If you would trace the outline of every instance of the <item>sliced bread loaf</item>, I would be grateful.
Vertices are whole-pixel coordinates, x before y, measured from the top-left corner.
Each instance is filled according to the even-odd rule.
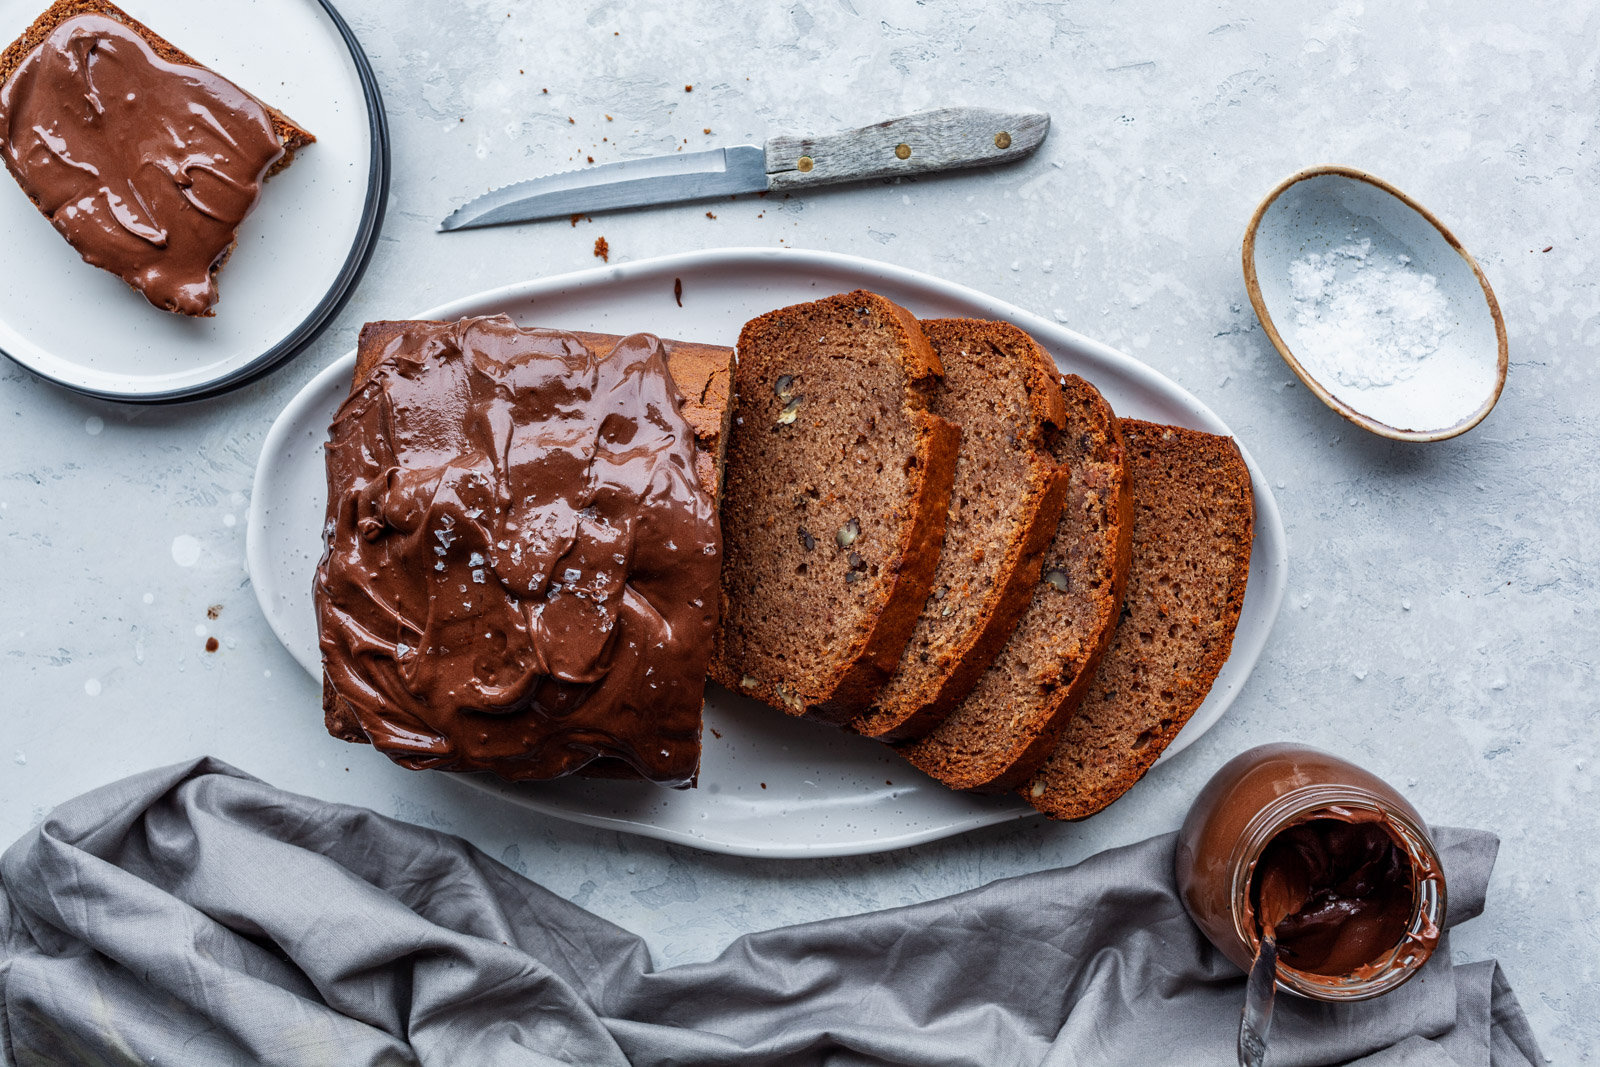
[[[1021,793],[1038,810],[1056,819],[1079,819],[1094,814],[1122,795],[1144,774],[1202,702],[1230,652],[1245,594],[1253,536],[1254,508],[1250,474],[1232,439],[1174,427],[1123,419],[1122,426],[1132,466],[1135,510],[1133,564],[1120,621],[1090,690],[1063,731],[1053,753]]]
[[[787,712],[844,724],[866,709],[896,666],[931,586],[943,537],[960,435],[959,427],[929,412],[929,397],[943,370],[914,317],[881,296],[859,291],[771,312],[746,324],[737,343],[736,416],[729,440],[722,517],[724,544],[721,619],[710,675],[721,684]]]
[[[915,739],[936,726],[964,698],[1004,645],[1033,596],[1045,550],[1056,530],[1069,475],[1050,454],[1048,441],[1065,422],[1066,416],[1055,363],[1027,334],[1010,324],[972,320],[924,320],[921,324],[944,369],[944,380],[932,394],[931,411],[963,427],[944,541],[931,596],[925,601],[898,667],[867,713],[850,724],[857,733],[884,740]]]
[[[1130,565],[1133,501],[1128,463],[1117,419],[1099,392],[1076,375],[1062,379],[1067,416],[1050,449],[1055,463],[1070,476],[1070,485],[1028,607],[1013,635],[964,701],[931,733],[898,749],[915,767],[954,788],[991,792],[1014,788],[1028,779],[1053,749],[1061,727],[1085,693],[1116,627]]]

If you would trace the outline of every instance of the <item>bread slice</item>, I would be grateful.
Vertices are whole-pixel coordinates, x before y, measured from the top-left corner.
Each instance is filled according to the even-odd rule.
[[[18,65],[63,22],[80,15],[91,14],[103,15],[120,22],[146,41],[157,55],[171,63],[185,64],[212,70],[163,38],[108,0],[57,0],[0,54],[0,86],[7,82]],[[274,129],[285,153],[268,172],[268,178],[288,166],[299,149],[316,141],[315,136],[281,112],[257,98],[272,119]]]
[[[1132,537],[1132,481],[1118,421],[1099,392],[1077,375],[1061,379],[1067,415],[1050,449],[1053,460],[1071,481],[1025,615],[997,659],[981,677],[968,697],[926,738],[901,746],[900,753],[919,769],[954,788],[990,792],[1011,789],[1026,781],[1053,749],[1061,728],[1085,694],[1115,629],[1130,568]]]
[[[1004,645],[1033,596],[1044,552],[1056,530],[1069,475],[1051,456],[1047,442],[1067,420],[1055,363],[1027,334],[1010,324],[972,320],[924,320],[921,324],[944,368],[944,381],[932,394],[931,411],[963,427],[943,547],[932,588],[896,670],[867,713],[850,724],[857,733],[884,740],[914,739],[935,727],[965,697]]]
[[[668,368],[683,400],[680,411],[696,435],[696,474],[702,486],[713,486],[713,496],[720,500],[724,455],[733,414],[732,397],[734,349],[720,346],[665,340]],[[360,333],[350,392],[357,393],[385,358],[387,347],[410,327],[443,325],[439,320],[381,321],[364,324]],[[370,743],[352,711],[337,695],[325,676],[323,686],[323,704],[326,727],[331,735],[354,743]],[[636,778],[639,774],[621,760],[598,759],[578,771],[582,776]],[[573,330],[571,334],[597,355],[609,352],[623,337]]]
[[[711,668],[712,679],[793,715],[807,715],[842,726],[866,709],[896,666],[929,591],[942,544],[960,436],[959,427],[929,412],[930,399],[943,368],[913,316],[879,295],[858,291],[771,312],[746,324],[738,342],[736,419],[730,439],[722,514],[723,554],[721,622]]]
[[[157,308],[194,317],[211,317],[217,298],[214,281],[237,246],[237,227],[202,242],[198,250],[203,254],[217,248],[204,276],[210,280],[208,295],[181,297],[153,292],[136,265],[105,258],[114,244],[86,240],[62,224],[62,212],[46,206],[11,160],[9,151],[5,161],[36,208],[50,220],[87,262],[118,274]],[[205,70],[226,81],[226,77],[206,67],[107,0],[57,0],[0,54],[0,87],[8,83],[24,61],[64,23],[81,15],[95,15],[117,22],[141,39],[160,60]],[[291,164],[298,150],[316,141],[315,136],[278,110],[257,99],[271,123],[273,135],[284,151],[265,173],[267,179]],[[156,129],[118,129],[129,138],[144,138],[144,144],[161,142]],[[163,249],[187,247],[177,243],[159,246]],[[223,132],[212,117],[213,128]]]
[[[1175,427],[1123,419],[1122,426],[1132,466],[1135,509],[1133,564],[1120,622],[1088,694],[1066,726],[1053,753],[1021,793],[1036,809],[1056,819],[1082,819],[1108,806],[1140,779],[1203,701],[1229,655],[1245,594],[1253,538],[1254,502],[1249,471],[1232,439]]]

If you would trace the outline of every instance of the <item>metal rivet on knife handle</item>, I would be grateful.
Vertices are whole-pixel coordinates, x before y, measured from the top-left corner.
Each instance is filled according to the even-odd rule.
[[[796,167],[800,172],[807,173],[813,170],[815,164],[813,159],[808,155],[803,155],[797,160]]]
[[[902,142],[896,146],[894,151],[895,155],[898,159],[904,160],[909,158],[911,154],[911,150],[909,145]]]
[[[994,137],[994,143],[997,149],[1003,150],[1007,149],[1011,146],[1012,140],[1010,133],[1006,131],[1000,131]]]

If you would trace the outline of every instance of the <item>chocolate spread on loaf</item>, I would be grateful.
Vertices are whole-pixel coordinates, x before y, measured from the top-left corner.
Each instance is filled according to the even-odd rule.
[[[230,81],[201,67],[165,61],[132,29],[105,15],[83,14],[63,21],[23,59],[0,91],[0,154],[25,192],[87,262],[119,275],[157,307],[189,315],[206,315],[218,299],[213,273],[233,244],[237,228],[257,202],[265,172],[285,153],[265,107]]]
[[[1281,962],[1304,971],[1333,976],[1351,974],[1389,954],[1402,941],[1415,912],[1415,875],[1404,852],[1379,823],[1323,818],[1292,826],[1274,837],[1264,851],[1255,870],[1253,896],[1259,923],[1264,932],[1269,926],[1277,939]]]
[[[519,329],[505,316],[411,326],[388,342],[379,365],[342,405],[329,431],[327,549],[317,574],[317,602],[325,675],[374,745],[407,767],[491,771],[511,779],[549,778],[571,773],[599,756],[623,760],[646,779],[684,785],[697,773],[704,678],[717,616],[721,537],[712,493],[696,479],[695,438],[684,418],[661,340],[642,334],[621,339],[610,352],[592,352],[570,333]]]

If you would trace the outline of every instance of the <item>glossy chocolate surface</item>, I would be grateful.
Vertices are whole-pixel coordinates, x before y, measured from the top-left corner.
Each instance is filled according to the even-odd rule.
[[[316,588],[325,675],[374,745],[408,767],[491,771],[510,779],[557,778],[601,756],[622,760],[648,780],[685,784],[697,771],[704,677],[717,615],[721,540],[714,500],[696,476],[696,446],[659,339],[645,334],[620,339],[610,351],[593,352],[570,333],[519,329],[504,316],[441,324],[411,324],[388,342],[379,364],[340,409],[329,432],[327,545]]]
[[[1316,819],[1290,827],[1273,837],[1256,865],[1253,896],[1260,931],[1272,931],[1278,943],[1280,962],[1300,970],[1329,975],[1347,975],[1374,963],[1400,943],[1415,911],[1415,876],[1407,856],[1379,823]]]
[[[212,270],[233,244],[238,226],[257,203],[265,173],[285,152],[262,104],[221,76],[197,66],[166,62],[132,29],[105,15],[83,14],[65,20],[22,60],[0,91],[0,155],[25,192],[87,262],[117,274],[159,308],[188,315],[207,315],[218,298]]]

